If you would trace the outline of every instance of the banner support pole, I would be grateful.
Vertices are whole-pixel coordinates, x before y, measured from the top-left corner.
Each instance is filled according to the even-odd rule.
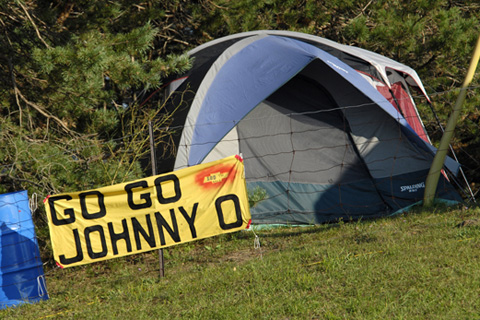
[[[152,176],[154,176],[157,174],[156,165],[155,147],[154,140],[153,128],[152,121],[148,121],[149,130],[150,148],[151,158]],[[164,260],[163,249],[159,249],[159,274],[161,278],[164,277]]]
[[[431,166],[425,183],[424,202],[425,207],[431,206],[433,204],[436,191],[440,175],[455,128],[458,119],[460,115],[462,105],[466,97],[467,89],[471,82],[475,73],[480,55],[480,36],[479,36],[464,82],[461,87],[459,96],[458,97],[452,113],[449,119]]]

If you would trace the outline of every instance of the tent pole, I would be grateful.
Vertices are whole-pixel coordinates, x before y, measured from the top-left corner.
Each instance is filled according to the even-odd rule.
[[[151,160],[152,172],[152,176],[156,176],[156,162],[155,151],[154,138],[152,121],[148,121],[149,130],[150,146]],[[160,277],[164,277],[164,260],[163,249],[159,249],[159,272]]]
[[[449,119],[443,135],[442,136],[439,147],[433,161],[428,174],[425,185],[424,202],[424,206],[431,206],[433,203],[440,175],[446,156],[450,142],[452,138],[457,121],[461,111],[461,107],[465,99],[466,95],[467,89],[473,78],[480,56],[480,36],[479,36],[470,64],[469,68],[452,113]]]

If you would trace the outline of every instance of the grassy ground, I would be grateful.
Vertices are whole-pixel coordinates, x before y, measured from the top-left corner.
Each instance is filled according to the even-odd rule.
[[[255,233],[245,232],[225,235],[165,249],[165,278],[159,278],[157,252],[127,257],[70,269],[45,269],[50,300],[0,311],[0,318],[5,319],[472,319],[480,317],[480,208],[467,210],[437,209],[433,212],[419,212],[385,219],[299,228],[282,228],[256,231],[260,241],[260,248],[254,248]]]

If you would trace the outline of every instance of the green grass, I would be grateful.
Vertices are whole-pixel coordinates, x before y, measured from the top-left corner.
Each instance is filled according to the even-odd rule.
[[[480,209],[474,208],[467,210],[437,209],[433,212],[420,212],[384,219],[299,228],[283,228],[256,231],[261,243],[260,248],[254,249],[254,235],[251,231],[224,235],[165,249],[165,278],[159,278],[158,251],[84,266],[65,269],[54,268],[45,270],[50,299],[36,304],[28,304],[0,311],[0,318],[5,319],[471,319],[478,318],[480,313]]]

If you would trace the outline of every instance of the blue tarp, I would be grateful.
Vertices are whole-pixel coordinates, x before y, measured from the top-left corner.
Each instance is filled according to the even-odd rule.
[[[31,303],[48,299],[44,278],[43,267],[30,210],[27,191],[19,191],[0,195],[0,308],[5,308],[25,303]]]

